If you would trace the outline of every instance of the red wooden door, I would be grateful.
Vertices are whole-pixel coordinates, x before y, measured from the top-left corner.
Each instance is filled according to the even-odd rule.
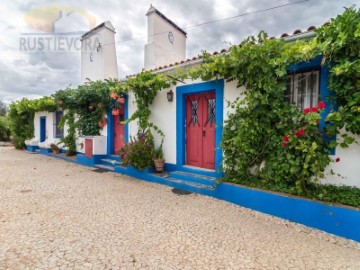
[[[206,92],[208,93],[194,94],[186,96],[186,164],[193,166],[210,169],[215,169],[215,92]]]
[[[120,114],[118,115],[114,115],[113,118],[114,124],[113,122],[114,128],[114,148],[113,150],[115,154],[117,150],[122,148],[124,145],[124,134],[125,132],[124,125],[119,122],[124,121],[124,111],[123,106],[120,110]]]

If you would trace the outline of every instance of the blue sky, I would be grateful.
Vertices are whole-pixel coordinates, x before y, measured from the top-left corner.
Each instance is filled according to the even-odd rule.
[[[91,27],[107,20],[111,21],[116,29],[116,41],[134,39],[130,41],[120,42],[116,45],[120,79],[143,69],[144,47],[146,40],[146,13],[151,3],[161,12],[181,27],[185,27],[205,22],[234,16],[240,14],[264,9],[297,1],[298,0],[259,0],[255,1],[245,0],[241,1],[231,0],[201,0],[195,1],[185,0],[181,1],[147,0],[76,1],[65,0],[61,1],[39,0],[35,1],[5,0],[0,2],[0,33],[2,38],[0,42],[1,57],[0,66],[0,99],[8,103],[23,97],[33,98],[50,94],[69,85],[75,86],[80,83],[80,52],[75,50],[70,53],[29,53],[20,46],[21,38],[28,34],[35,34],[41,36],[49,31],[44,25],[54,19],[53,13],[61,9],[65,12],[76,11],[81,13],[85,19],[77,25],[70,25],[75,29],[87,30]],[[297,29],[306,30],[310,25],[319,26],[343,12],[344,8],[355,4],[359,7],[359,0],[312,0],[306,2],[256,14],[249,15],[230,20],[188,29],[187,48],[187,58],[197,56],[203,49],[211,52],[221,50],[239,42],[249,35],[255,35],[262,30],[268,32],[270,36],[279,37],[283,32],[291,33]]]

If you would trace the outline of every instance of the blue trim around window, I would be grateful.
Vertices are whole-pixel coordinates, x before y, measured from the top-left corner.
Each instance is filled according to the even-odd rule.
[[[321,63],[322,59],[322,55],[320,55],[308,62],[303,62],[297,63],[292,65],[287,69],[288,73],[293,73],[304,72],[316,69],[320,71],[319,86],[320,84],[320,100],[325,102],[325,108],[321,115],[319,127],[320,129],[324,129],[326,125],[325,120],[328,114],[332,111],[337,109],[335,102],[330,98],[334,94],[328,89],[330,70],[329,72],[329,67],[327,64],[322,66]],[[332,138],[325,137],[325,140],[336,140],[336,137]],[[333,148],[330,154],[335,155],[336,148]]]
[[[40,142],[44,142],[46,139],[46,116],[40,116]]]
[[[223,112],[224,90],[224,81],[222,78],[221,80],[199,83],[188,85],[180,86],[176,87],[176,135],[176,165],[185,165],[185,155],[186,157],[185,149],[186,145],[185,136],[185,129],[186,101],[185,99],[186,95],[191,94],[204,92],[215,91],[216,99],[215,109],[216,113],[216,120],[215,143],[216,150],[215,153],[215,171],[221,171],[222,155],[221,141],[222,137],[223,127]]]
[[[107,118],[108,122],[107,127],[107,155],[110,156],[114,154],[113,152],[114,144],[114,131],[113,116],[110,109],[107,114]],[[125,104],[124,112],[124,116],[125,120],[128,119],[128,96],[126,96],[124,97],[125,101],[124,106]],[[126,124],[124,129],[125,129],[124,139],[126,144],[128,141],[128,124]]]

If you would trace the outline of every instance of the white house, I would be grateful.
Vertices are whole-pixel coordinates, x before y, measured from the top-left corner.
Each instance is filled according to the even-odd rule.
[[[163,147],[167,170],[203,174],[216,177],[221,175],[220,168],[223,153],[220,148],[223,124],[231,110],[227,105],[227,101],[234,101],[245,88],[237,88],[236,82],[226,82],[220,79],[215,81],[187,80],[161,92],[156,97],[151,109],[151,121],[159,127],[165,134],[165,138]],[[186,43],[186,33],[173,22],[152,6],[147,13],[148,25],[148,39],[145,48],[145,68],[150,69],[155,73],[169,73],[174,72],[176,68],[188,68],[198,65],[202,62],[201,58],[185,59]],[[86,79],[95,80],[110,78],[117,78],[118,74],[116,59],[116,51],[114,41],[115,30],[110,22],[104,22],[82,36],[81,79],[83,83]],[[305,65],[300,63],[289,67],[294,75],[289,75],[288,99],[296,104],[301,108],[315,105],[320,100],[324,100],[328,93],[328,80],[329,72],[326,67],[321,65],[321,58],[317,57]],[[344,149],[337,147],[332,157],[340,158],[342,162],[330,164],[324,183],[341,184],[360,187],[360,165],[360,145],[353,143],[350,148]],[[93,158],[91,165],[95,165],[103,160],[117,160],[114,156],[114,148],[117,143],[114,134],[118,133],[126,140],[137,133],[136,123],[132,122],[125,127],[115,127],[119,120],[109,115],[109,124],[102,129],[101,136],[87,138],[92,152],[86,156]],[[125,119],[136,110],[133,94],[130,92],[122,115]],[[44,132],[41,128],[43,113],[37,113],[35,119],[35,125],[41,125],[35,129],[35,138],[41,141],[44,137]],[[297,33],[284,38],[288,41],[315,36],[312,27],[309,31]],[[49,122],[45,133],[49,141],[56,139],[54,132],[51,128],[53,122]],[[311,81],[301,85],[305,89],[300,89],[297,82],[304,77]],[[174,94],[174,99],[171,103],[167,99],[167,93],[170,89]],[[308,94],[302,99],[298,99],[297,90]],[[360,137],[356,136],[357,142],[360,143]],[[311,68],[311,76],[306,76]],[[331,170],[341,175],[331,174]],[[95,43],[96,47],[86,46]],[[325,123],[323,118],[320,125]]]

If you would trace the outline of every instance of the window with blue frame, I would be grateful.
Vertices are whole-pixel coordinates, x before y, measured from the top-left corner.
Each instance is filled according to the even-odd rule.
[[[294,104],[298,106],[300,110],[305,110],[303,109],[315,106],[318,104],[320,96],[320,74],[318,70],[313,70],[313,71],[293,73],[294,74],[288,74],[287,77],[285,95],[285,100],[290,103]]]
[[[63,111],[56,111],[55,114],[54,129],[54,133],[56,138],[63,138],[64,136],[64,128],[60,128],[59,125],[63,116]]]

